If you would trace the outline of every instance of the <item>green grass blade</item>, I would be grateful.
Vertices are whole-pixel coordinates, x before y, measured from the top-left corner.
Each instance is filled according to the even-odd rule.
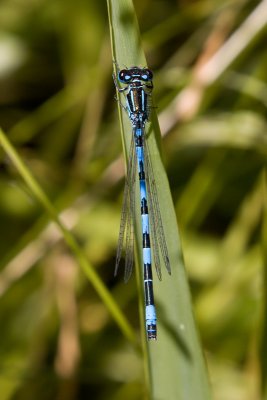
[[[263,266],[264,268],[263,273],[264,277],[263,288],[263,319],[261,336],[261,340],[259,352],[260,365],[261,369],[261,379],[262,399],[267,400],[267,360],[266,356],[267,348],[266,340],[267,330],[267,208],[266,204],[267,198],[267,173],[265,168],[263,175],[263,185],[264,207],[262,229],[262,240],[263,262]]]
[[[50,216],[61,232],[66,242],[75,255],[77,260],[85,274],[92,284],[102,300],[126,337],[133,343],[136,341],[134,333],[128,322],[104,284],[88,261],[73,235],[69,232],[61,221],[57,211],[36,180],[26,166],[18,154],[1,129],[0,130],[0,144],[15,166],[27,185],[33,195],[40,203]]]
[[[151,123],[148,127],[148,141],[158,192],[164,228],[169,250],[169,254],[172,270],[172,276],[164,275],[161,283],[154,279],[155,299],[158,311],[158,340],[147,344],[149,369],[151,381],[150,391],[153,399],[184,400],[192,399],[205,400],[210,398],[210,391],[205,364],[191,308],[191,302],[187,280],[185,272],[176,219],[168,182],[161,159],[158,143],[160,139],[160,131],[155,113],[152,114]],[[113,57],[120,67],[136,65],[146,66],[145,57],[141,47],[140,35],[136,18],[131,0],[107,0],[108,6]],[[126,152],[129,147],[131,136],[131,128],[125,112],[119,111],[122,129],[123,141]],[[142,252],[141,242],[137,239],[139,259]]]

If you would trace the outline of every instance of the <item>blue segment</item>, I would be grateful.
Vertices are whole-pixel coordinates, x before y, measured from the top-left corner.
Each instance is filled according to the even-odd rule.
[[[143,248],[143,260],[144,264],[151,264],[151,249],[149,248]]]
[[[140,164],[141,160],[143,163],[144,159],[143,148],[141,147],[136,147],[136,152],[138,164],[138,170],[140,173]]]
[[[146,199],[147,197],[146,186],[145,181],[140,181],[140,195],[141,199]]]
[[[156,325],[157,318],[156,315],[156,310],[154,305],[149,305],[145,307],[146,314],[145,312],[146,320],[146,325],[151,325],[149,324]]]
[[[138,128],[136,129],[135,130],[135,135],[138,137],[142,137],[143,135],[143,129]]]
[[[148,214],[144,214],[141,216],[142,220],[142,233],[149,233],[149,219]]]

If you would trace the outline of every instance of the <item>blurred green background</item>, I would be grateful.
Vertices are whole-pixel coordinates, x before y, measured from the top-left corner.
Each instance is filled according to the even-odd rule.
[[[226,1],[134,0],[149,67],[154,71],[154,98],[164,139],[163,154],[176,209],[197,324],[204,350],[215,400],[257,400],[265,396],[267,354],[264,341],[267,320],[265,306],[264,260],[261,243],[263,217],[264,213],[264,167],[266,156],[267,59],[266,44],[267,1],[232,0]],[[124,170],[121,141],[112,77],[112,64],[106,2],[90,0],[2,0],[0,7],[0,124],[10,140],[60,213],[65,224],[71,229],[89,259],[138,333],[139,323],[135,278],[124,286],[122,275],[118,278],[113,277],[122,198]],[[14,399],[141,399],[144,392],[142,355],[135,351],[123,336],[83,273],[47,214],[32,196],[19,174],[1,148],[0,191],[0,384],[1,400]]]

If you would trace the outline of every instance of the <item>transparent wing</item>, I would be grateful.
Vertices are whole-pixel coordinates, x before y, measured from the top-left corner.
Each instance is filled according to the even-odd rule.
[[[131,276],[133,267],[134,259],[134,229],[133,224],[135,213],[135,192],[136,170],[136,156],[134,142],[134,136],[132,136],[130,148],[130,154],[127,168],[127,172],[125,182],[123,201],[118,242],[116,260],[114,275],[116,276],[118,271],[123,251],[124,245],[125,243],[125,258],[124,281],[127,282]]]
[[[161,273],[159,253],[159,247],[160,249],[165,266],[169,274],[171,274],[171,270],[169,258],[167,245],[164,233],[163,225],[160,210],[158,197],[155,179],[148,146],[146,139],[144,137],[143,144],[144,142],[145,162],[145,173],[147,184],[149,211],[151,217],[150,221],[152,237],[152,244],[153,256],[156,269],[159,279],[161,279]]]

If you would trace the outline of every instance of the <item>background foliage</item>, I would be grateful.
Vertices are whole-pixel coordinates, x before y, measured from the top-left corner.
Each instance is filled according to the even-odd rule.
[[[209,369],[214,400],[246,400],[266,398],[266,312],[265,308],[266,222],[262,225],[264,210],[264,168],[266,153],[267,58],[266,53],[266,1],[235,0],[222,2],[207,1],[134,1],[149,65],[155,73],[154,101],[157,105],[164,140],[163,151],[182,237],[186,265],[191,287],[195,314]],[[87,0],[65,1],[3,0],[0,5],[0,119],[2,127],[75,236],[114,297],[137,331],[139,326],[135,279],[124,285],[122,279],[114,279],[113,272],[121,205],[124,173],[116,103],[111,75],[112,69],[106,3]],[[0,377],[1,399],[78,399],[90,397],[97,399],[140,399],[143,395],[143,370],[142,357],[123,336],[76,262],[58,231],[30,192],[17,171],[1,148],[0,195],[0,319],[1,323],[0,358]]]

